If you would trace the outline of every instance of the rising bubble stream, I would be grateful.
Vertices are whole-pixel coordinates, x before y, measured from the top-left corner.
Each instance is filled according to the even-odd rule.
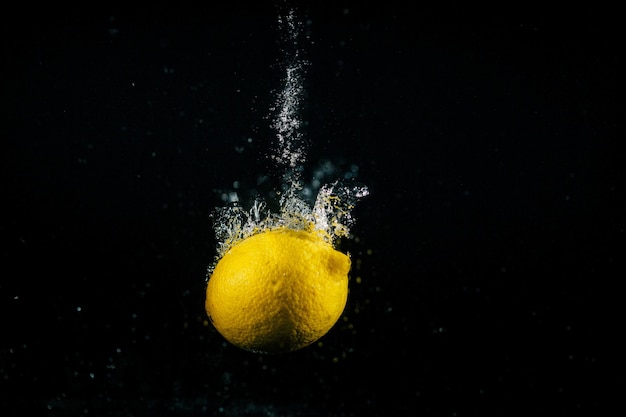
[[[271,127],[276,131],[276,141],[270,156],[276,167],[283,172],[278,212],[270,211],[266,202],[258,196],[249,208],[245,208],[236,200],[223,207],[216,208],[212,214],[213,226],[218,244],[215,262],[209,269],[209,274],[217,262],[229,249],[242,240],[253,235],[267,231],[282,228],[308,231],[317,235],[329,244],[335,244],[338,237],[350,237],[350,229],[354,223],[351,212],[358,200],[368,194],[368,187],[350,182],[344,178],[334,180],[327,184],[320,184],[313,207],[305,200],[304,195],[311,192],[311,188],[303,186],[301,176],[306,160],[307,143],[302,132],[301,107],[304,93],[303,82],[303,75],[308,62],[302,59],[299,43],[303,32],[303,23],[297,19],[294,11],[290,9],[287,13],[279,15],[278,24],[284,45],[283,52],[285,56],[283,64],[284,69],[283,88],[278,92],[275,104],[271,109],[273,116]]]

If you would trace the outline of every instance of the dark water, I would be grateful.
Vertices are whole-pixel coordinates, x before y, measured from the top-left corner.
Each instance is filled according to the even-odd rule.
[[[277,187],[269,151],[273,139],[268,110],[281,86],[281,53],[275,9],[234,4],[225,8],[115,7],[37,9],[10,16],[3,30],[2,103],[2,277],[0,281],[0,414],[62,416],[342,416],[593,415],[604,402],[604,372],[610,368],[604,345],[605,296],[616,280],[624,232],[624,139],[617,140],[615,29],[610,18],[569,10],[567,16],[532,7],[522,11],[427,10],[394,4],[376,8],[339,2],[335,7],[313,4],[302,10],[308,22],[306,103],[301,112],[310,146],[304,180],[324,161],[331,161],[338,176],[354,171],[372,193],[355,208],[354,239],[341,241],[341,249],[352,254],[354,266],[346,315],[319,344],[288,355],[258,356],[228,345],[207,322],[203,306],[206,267],[213,261],[216,244],[208,215],[237,180],[242,199]]]

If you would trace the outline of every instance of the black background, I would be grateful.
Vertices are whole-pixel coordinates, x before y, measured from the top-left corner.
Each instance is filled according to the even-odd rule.
[[[269,156],[273,141],[270,109],[281,86],[283,49],[276,8],[234,2],[220,8],[149,5],[140,7],[88,6],[35,8],[4,16],[2,82],[2,277],[0,281],[0,415],[185,416],[335,416],[594,415],[604,403],[606,372],[611,368],[604,345],[607,298],[619,276],[615,271],[623,256],[624,212],[624,141],[616,137],[618,112],[616,93],[617,31],[611,10],[548,10],[527,5],[485,9],[427,9],[418,5],[310,4],[298,10],[310,37],[300,45],[307,61],[304,133],[310,144],[305,181],[324,160],[332,162],[337,178],[358,165],[358,178],[372,193],[355,208],[354,238],[339,243],[353,258],[350,298],[343,319],[317,344],[294,353],[270,356],[252,354],[227,344],[207,322],[203,306],[206,268],[214,260],[216,243],[209,215],[236,180],[243,200],[256,193],[258,176],[277,177]]]

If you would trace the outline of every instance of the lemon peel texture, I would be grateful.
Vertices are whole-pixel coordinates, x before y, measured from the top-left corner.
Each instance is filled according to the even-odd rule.
[[[212,272],[206,288],[206,311],[216,329],[229,342],[243,349],[255,352],[270,353],[294,351],[310,345],[328,332],[341,316],[346,304],[348,293],[348,275],[351,263],[349,256],[338,251],[320,236],[305,230],[282,228],[253,235],[232,246],[220,259]]]

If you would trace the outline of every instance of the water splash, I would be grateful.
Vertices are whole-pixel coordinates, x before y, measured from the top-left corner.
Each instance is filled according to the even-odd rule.
[[[270,211],[266,202],[258,197],[249,209],[244,209],[236,199],[225,207],[216,208],[212,214],[214,229],[218,243],[215,263],[209,269],[209,274],[217,262],[228,250],[242,240],[256,234],[280,228],[289,228],[295,230],[305,230],[315,234],[328,243],[334,245],[339,237],[350,237],[350,230],[354,223],[354,219],[351,213],[357,201],[369,193],[367,187],[349,181],[349,175],[325,185],[318,184],[319,189],[313,206],[306,202],[304,195],[311,194],[311,187],[303,187],[301,176],[306,159],[307,143],[302,132],[301,107],[304,94],[303,75],[308,62],[303,59],[299,44],[303,31],[303,25],[292,9],[285,14],[280,14],[277,21],[283,37],[284,69],[283,88],[277,95],[275,105],[269,109],[274,114],[271,126],[276,132],[276,142],[270,157],[282,172],[282,178],[278,213]]]

